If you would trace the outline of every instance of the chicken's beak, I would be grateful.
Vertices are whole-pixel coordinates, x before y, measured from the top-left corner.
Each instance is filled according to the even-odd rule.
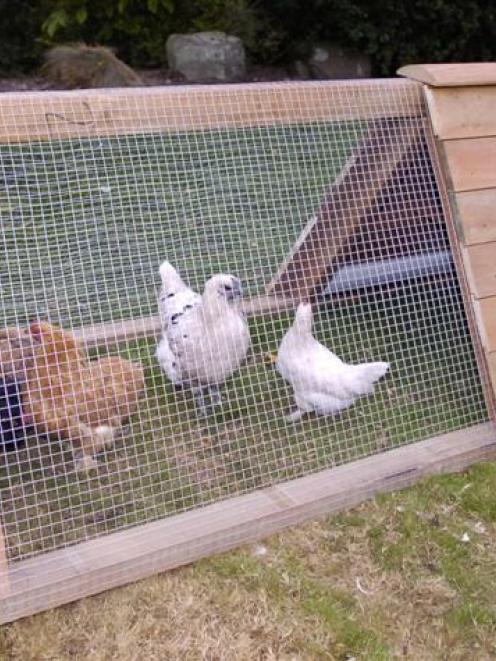
[[[242,297],[243,293],[242,286],[240,280],[233,278],[232,285],[232,289],[226,293],[226,298],[229,300],[234,300]]]

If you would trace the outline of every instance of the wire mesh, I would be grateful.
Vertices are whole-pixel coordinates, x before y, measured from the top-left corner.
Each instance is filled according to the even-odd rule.
[[[1,515],[10,562],[214,502],[488,419],[425,135],[426,115],[417,85],[385,81],[364,83],[321,83],[270,85],[254,87],[194,88],[189,92],[113,92],[110,98],[121,114],[103,123],[98,97],[60,93],[52,110],[47,96],[26,94],[4,116],[0,148],[1,292],[0,327],[24,331],[9,338],[1,354],[2,454],[0,461]],[[219,385],[220,397],[210,392],[207,411],[201,409],[195,383],[170,381],[157,361],[159,266],[165,260],[174,265],[187,285],[200,293],[211,275],[223,273],[239,277],[252,311],[247,320],[252,346]],[[310,411],[296,422],[287,418],[295,406],[293,387],[276,371],[275,354],[295,315],[290,304],[312,299],[315,337],[348,364],[385,360],[390,370],[375,386],[333,416]],[[47,346],[44,325],[44,321],[78,336],[78,349],[69,349],[70,339]],[[265,293],[286,303],[278,310],[261,310]],[[148,332],[135,336],[121,323],[141,320]],[[21,366],[12,367],[12,347],[22,353]],[[222,346],[213,358],[221,362],[233,348]],[[225,321],[220,314],[212,328],[221,330]],[[23,428],[8,436],[12,424]]]

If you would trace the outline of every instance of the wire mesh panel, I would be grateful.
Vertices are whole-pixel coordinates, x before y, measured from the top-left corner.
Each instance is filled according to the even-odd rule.
[[[383,81],[362,83],[319,83],[201,88],[142,93],[118,91],[108,94],[23,95],[23,103],[6,95],[0,151],[1,283],[2,456],[0,460],[0,499],[6,549],[14,570],[15,561],[294,478],[488,419],[426,139],[426,115],[417,85]],[[298,309],[307,319],[283,356],[277,352],[301,301],[312,303]],[[310,341],[310,332],[344,364]],[[104,104],[120,109],[114,117]]]

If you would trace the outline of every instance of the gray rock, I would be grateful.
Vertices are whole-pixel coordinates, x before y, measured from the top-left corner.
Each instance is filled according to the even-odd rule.
[[[359,53],[348,51],[331,44],[322,43],[315,46],[312,54],[308,62],[313,77],[319,79],[343,79],[366,78],[371,77],[371,63],[369,57]]]
[[[246,60],[244,47],[242,42],[239,38],[220,32],[203,32],[191,34],[174,34],[169,37],[166,45],[169,68],[175,72],[182,74],[188,82],[233,82],[243,79],[246,73]]]

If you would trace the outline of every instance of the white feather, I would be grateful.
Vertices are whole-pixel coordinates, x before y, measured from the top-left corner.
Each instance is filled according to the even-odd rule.
[[[291,417],[296,420],[302,413],[314,411],[320,415],[333,415],[351,406],[359,397],[373,392],[375,382],[387,373],[390,364],[384,362],[366,363],[358,365],[350,365],[345,363],[313,337],[312,332],[313,315],[311,305],[302,303],[298,308],[293,325],[285,335],[280,345],[276,366],[282,377],[293,386],[297,412]]]
[[[167,261],[160,266],[162,285],[159,300],[159,305],[162,330],[162,337],[156,351],[156,356],[165,373],[173,383],[187,385],[217,385],[222,383],[237,370],[246,356],[250,343],[249,333],[247,323],[233,301],[228,300],[227,287],[232,291],[241,291],[239,281],[231,275],[215,275],[207,282],[202,296],[190,289],[182,280],[176,271]]]

